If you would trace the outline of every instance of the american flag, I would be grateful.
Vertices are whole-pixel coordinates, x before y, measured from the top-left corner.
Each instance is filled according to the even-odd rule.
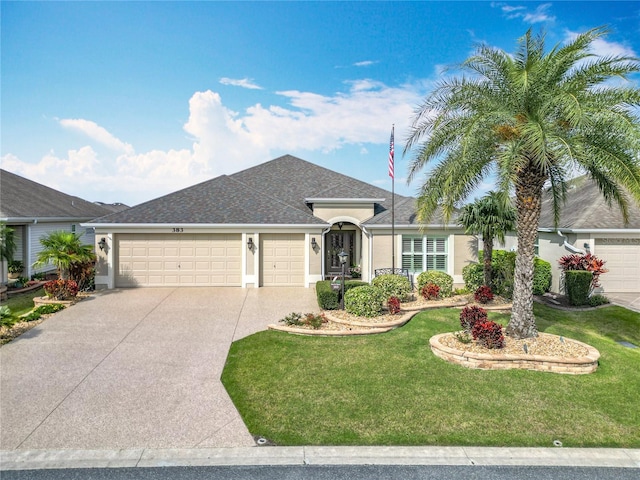
[[[392,128],[390,140],[389,157],[388,164],[388,173],[389,175],[393,180],[394,176],[394,126],[392,126]]]

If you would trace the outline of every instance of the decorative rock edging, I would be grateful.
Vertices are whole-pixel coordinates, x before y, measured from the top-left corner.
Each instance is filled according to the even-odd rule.
[[[397,320],[391,322],[377,323],[368,322],[352,321],[341,319],[334,316],[326,310],[324,313],[326,318],[332,322],[347,325],[361,327],[382,329],[385,328],[393,329],[404,325],[413,317],[420,311],[405,311],[402,316],[399,316]]]
[[[35,297],[33,299],[35,307],[42,305],[53,304],[61,304],[67,307],[77,302],[77,300],[61,300],[51,299],[47,297]]]
[[[585,357],[567,358],[538,355],[518,354],[495,354],[470,352],[456,349],[443,345],[439,339],[452,333],[445,333],[431,337],[430,342],[431,349],[435,355],[450,363],[456,364],[468,368],[490,370],[523,369],[566,374],[585,374],[592,373],[597,369],[600,352],[588,344],[571,339],[563,339],[567,341],[571,341],[584,347],[589,351]],[[556,337],[558,336],[539,332],[539,336],[546,335]]]
[[[402,306],[402,310],[416,312],[420,312],[424,310],[432,309],[449,307],[456,308],[460,308],[465,306],[469,303],[465,300],[462,300],[457,302],[451,303],[443,301],[417,305],[413,306]]]
[[[340,336],[361,335],[365,335],[383,333],[387,332],[393,329],[394,327],[347,330],[328,330],[316,329],[318,330],[284,326],[282,325],[271,324],[267,326],[271,330],[283,331],[288,333],[301,335],[330,336]]]

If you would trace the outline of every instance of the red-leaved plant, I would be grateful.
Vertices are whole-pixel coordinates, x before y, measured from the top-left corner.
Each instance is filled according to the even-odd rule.
[[[61,300],[71,299],[77,296],[78,290],[78,286],[76,282],[72,280],[65,280],[60,279],[54,280],[45,283],[44,288],[46,295],[50,298]]]
[[[433,283],[429,283],[424,285],[421,291],[421,294],[425,300],[434,300],[439,298],[440,292],[440,287]]]
[[[493,300],[494,296],[492,292],[490,286],[482,285],[475,291],[474,296],[475,299],[478,303],[485,304]]]
[[[465,332],[471,333],[473,328],[476,323],[483,322],[487,321],[487,312],[482,308],[475,305],[471,305],[463,308],[460,314],[460,323]]]
[[[390,313],[395,315],[396,314],[400,312],[400,299],[397,297],[393,296],[389,298],[387,303],[388,307]]]
[[[502,326],[492,321],[486,321],[484,322],[477,322],[473,327],[471,332],[473,339],[483,346],[490,349],[495,349],[504,348],[505,345],[504,340],[504,336],[502,332]]]
[[[579,270],[590,271],[593,275],[591,286],[593,288],[599,287],[599,275],[608,272],[604,267],[605,260],[598,259],[595,255],[588,253],[583,255],[575,254],[568,255],[561,257],[558,261],[560,267],[563,271],[574,270]]]

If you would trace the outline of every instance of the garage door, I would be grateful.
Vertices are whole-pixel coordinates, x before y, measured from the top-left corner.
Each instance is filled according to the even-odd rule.
[[[261,279],[260,284],[263,286],[304,286],[304,234],[260,234],[261,265]]]
[[[635,244],[602,244],[600,239],[596,239],[596,244],[595,255],[601,259],[606,260],[605,267],[610,271],[600,276],[600,282],[605,292],[629,292],[633,293],[640,292],[640,240]],[[626,241],[627,239],[614,239],[620,242]],[[615,240],[609,240],[610,243]],[[628,239],[631,241],[636,239]]]
[[[150,286],[241,286],[241,234],[119,234],[116,238],[116,258],[117,272],[115,281],[117,287]]]

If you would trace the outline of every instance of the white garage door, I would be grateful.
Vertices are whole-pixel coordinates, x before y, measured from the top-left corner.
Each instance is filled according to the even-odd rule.
[[[260,240],[261,262],[261,280],[260,284],[263,286],[304,286],[304,234],[260,234]]]
[[[640,242],[636,244],[600,244],[596,238],[596,244],[595,255],[601,259],[606,260],[605,267],[610,271],[600,276],[600,282],[605,292],[629,292],[633,293],[640,292]]]
[[[146,286],[241,286],[241,234],[119,234],[116,238],[116,261],[117,267],[116,286],[121,287]]]

